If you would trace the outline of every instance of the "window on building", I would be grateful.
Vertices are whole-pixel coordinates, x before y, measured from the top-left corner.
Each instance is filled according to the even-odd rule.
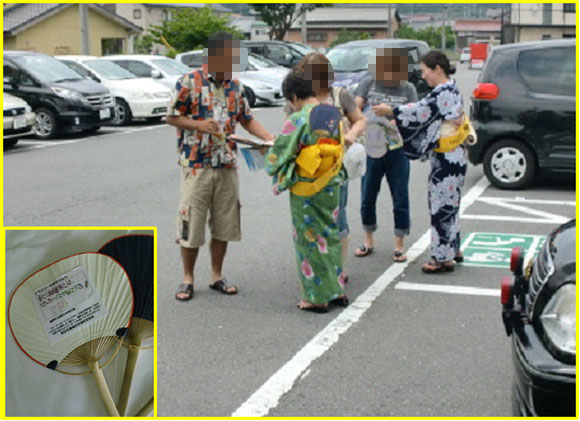
[[[327,40],[327,34],[325,33],[308,32],[307,35],[307,42],[326,42]]]
[[[102,47],[102,56],[117,54],[122,54],[124,51],[123,45],[124,39],[122,38],[105,38],[101,40]]]
[[[551,25],[552,23],[552,4],[543,4],[543,24],[546,25]]]
[[[534,92],[546,94],[570,96],[574,96],[576,90],[575,87],[575,53],[574,48],[551,48],[526,51],[520,53],[518,61],[518,68],[521,75],[529,89]]]
[[[576,4],[574,3],[564,3],[564,13],[575,13],[576,11]]]
[[[133,18],[136,19],[141,19],[142,17],[142,10],[140,9],[134,9],[133,12]]]
[[[549,34],[543,34],[542,36],[542,40],[548,40],[552,38],[553,37]]]
[[[172,17],[172,14],[170,10],[164,9],[162,12],[162,20],[165,21],[170,21]]]

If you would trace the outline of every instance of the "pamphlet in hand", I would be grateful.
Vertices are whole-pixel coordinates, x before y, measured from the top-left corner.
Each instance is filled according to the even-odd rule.
[[[250,171],[256,171],[264,168],[264,149],[273,146],[273,141],[263,141],[259,139],[251,139],[236,135],[230,135],[229,140],[248,146],[239,149],[243,156]]]
[[[249,146],[255,149],[265,147],[269,147],[273,146],[273,142],[264,141],[259,139],[242,137],[238,135],[233,134],[228,136],[229,140]]]

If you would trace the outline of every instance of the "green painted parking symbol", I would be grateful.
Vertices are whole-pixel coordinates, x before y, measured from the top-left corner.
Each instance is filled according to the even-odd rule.
[[[546,236],[497,233],[489,233],[475,232],[469,234],[462,243],[461,248],[464,254],[464,266],[471,266],[489,267],[504,268],[509,268],[512,248],[517,247],[523,247],[525,254],[525,263],[538,253],[546,238]]]

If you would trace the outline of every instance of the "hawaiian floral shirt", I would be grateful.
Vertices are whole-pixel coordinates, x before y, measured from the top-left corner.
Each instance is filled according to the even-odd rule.
[[[252,114],[243,87],[238,80],[225,81],[218,87],[213,77],[202,70],[196,70],[183,76],[176,84],[174,95],[168,110],[167,116],[185,116],[195,120],[215,119],[220,126],[220,130],[225,136],[218,136],[196,131],[178,129],[178,161],[181,166],[195,169],[202,168],[236,168],[236,154],[237,148],[235,142],[226,141],[226,136],[234,133],[237,122],[252,120]]]

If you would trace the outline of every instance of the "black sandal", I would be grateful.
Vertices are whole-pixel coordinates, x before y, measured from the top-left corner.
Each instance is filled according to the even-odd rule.
[[[304,311],[308,311],[321,314],[324,313],[328,313],[328,305],[317,305],[304,301],[302,301],[297,304],[297,306],[299,309]],[[304,303],[308,305],[307,307],[304,307],[300,304]]]
[[[177,292],[176,293],[175,298],[180,301],[188,301],[194,298],[194,291],[193,284],[186,283],[182,283],[178,288]],[[179,297],[180,294],[188,294],[184,297]]]
[[[349,299],[346,295],[342,295],[342,296],[336,298],[330,301],[330,303],[335,304],[342,307],[348,307],[349,303]]]
[[[407,257],[403,252],[399,251],[394,251],[393,260],[398,263],[402,263],[407,261]]]
[[[463,263],[464,261],[464,257],[463,253],[459,254],[455,254],[457,255],[454,257],[455,262],[458,263]]]
[[[365,257],[371,254],[372,254],[374,248],[372,247],[367,247],[364,245],[362,245],[358,247],[358,248],[355,252],[355,256],[358,257]],[[360,254],[357,254],[357,252],[360,252]]]
[[[431,260],[422,266],[422,271],[427,274],[430,274],[444,272],[453,272],[455,268],[455,264],[452,261],[448,262],[438,262]]]
[[[237,294],[238,291],[236,286],[231,286],[227,285],[225,278],[222,279],[217,281],[212,284],[209,285],[211,289],[213,289],[222,293],[222,294],[229,295],[233,295]],[[230,290],[230,288],[234,288],[234,290]]]

